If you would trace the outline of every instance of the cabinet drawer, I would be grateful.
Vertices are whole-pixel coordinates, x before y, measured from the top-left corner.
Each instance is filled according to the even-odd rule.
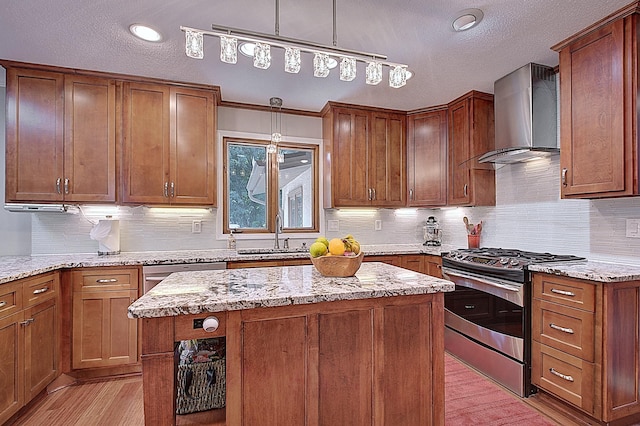
[[[22,309],[23,301],[22,292],[23,290],[22,283],[18,282],[12,282],[10,283],[0,285],[0,318],[2,318],[12,314]]]
[[[104,291],[121,290],[138,289],[138,269],[115,269],[111,270],[102,268],[94,270],[79,270],[73,272],[73,291]]]
[[[225,336],[226,334],[226,312],[218,312],[214,313],[204,313],[195,315],[181,316],[177,316],[174,321],[175,339],[180,340],[202,339]],[[216,317],[220,323],[216,331],[210,332],[205,331],[200,324],[206,317]]]
[[[590,414],[593,414],[594,404],[594,364],[590,363],[534,341],[532,347],[532,383],[540,388],[550,392]]]
[[[562,278],[545,274],[533,274],[533,297],[567,306],[592,312],[595,312],[596,284],[579,280],[568,278]]]
[[[45,274],[22,280],[23,290],[23,306],[26,308],[57,296],[59,289],[59,276],[57,272],[55,273]]]
[[[572,308],[538,299],[533,299],[532,337],[539,342],[590,362],[594,362],[594,325],[595,317],[594,313]]]

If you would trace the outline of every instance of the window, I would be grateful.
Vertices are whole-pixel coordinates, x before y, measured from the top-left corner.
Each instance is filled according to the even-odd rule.
[[[225,173],[224,190],[224,232],[234,229],[244,233],[274,233],[276,224],[276,215],[279,215],[282,232],[318,232],[318,146],[289,143],[280,143],[278,154],[267,154],[268,141],[264,141],[230,138],[224,138],[224,169]]]

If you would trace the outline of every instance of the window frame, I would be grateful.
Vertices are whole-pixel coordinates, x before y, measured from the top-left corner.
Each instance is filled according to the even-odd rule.
[[[320,180],[319,159],[320,151],[318,145],[299,142],[285,141],[278,143],[278,149],[308,150],[312,152],[313,159],[312,164],[313,205],[312,210],[312,226],[307,228],[288,228],[282,227],[281,234],[307,233],[318,233],[320,229]],[[277,153],[270,154],[266,153],[267,168],[266,211],[266,225],[265,229],[249,228],[234,229],[234,232],[253,235],[267,235],[275,233],[275,217],[278,211],[279,195]],[[222,142],[223,188],[222,192],[223,216],[222,224],[223,234],[230,234],[229,219],[230,214],[229,197],[228,150],[230,144],[254,145],[266,148],[271,141],[264,139],[230,136],[223,136]]]

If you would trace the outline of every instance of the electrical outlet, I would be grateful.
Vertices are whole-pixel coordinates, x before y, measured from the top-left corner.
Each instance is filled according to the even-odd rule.
[[[199,233],[201,233],[201,220],[193,220],[192,223],[192,228],[191,232],[194,234]]]
[[[339,220],[329,220],[327,221],[328,227],[328,231],[334,232],[338,232],[339,230]]]
[[[640,219],[627,219],[626,222],[626,237],[631,238],[640,238]]]
[[[375,220],[374,224],[374,228],[376,231],[380,231],[382,228],[382,224],[381,220]]]

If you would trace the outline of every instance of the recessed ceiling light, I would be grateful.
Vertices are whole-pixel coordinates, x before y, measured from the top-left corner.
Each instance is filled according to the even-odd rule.
[[[137,37],[146,41],[156,42],[161,41],[162,37],[159,32],[147,26],[140,24],[131,24],[129,28],[131,33]]]
[[[483,12],[478,9],[467,9],[460,12],[457,18],[453,21],[452,26],[455,31],[464,31],[469,29],[479,24],[483,18]]]

